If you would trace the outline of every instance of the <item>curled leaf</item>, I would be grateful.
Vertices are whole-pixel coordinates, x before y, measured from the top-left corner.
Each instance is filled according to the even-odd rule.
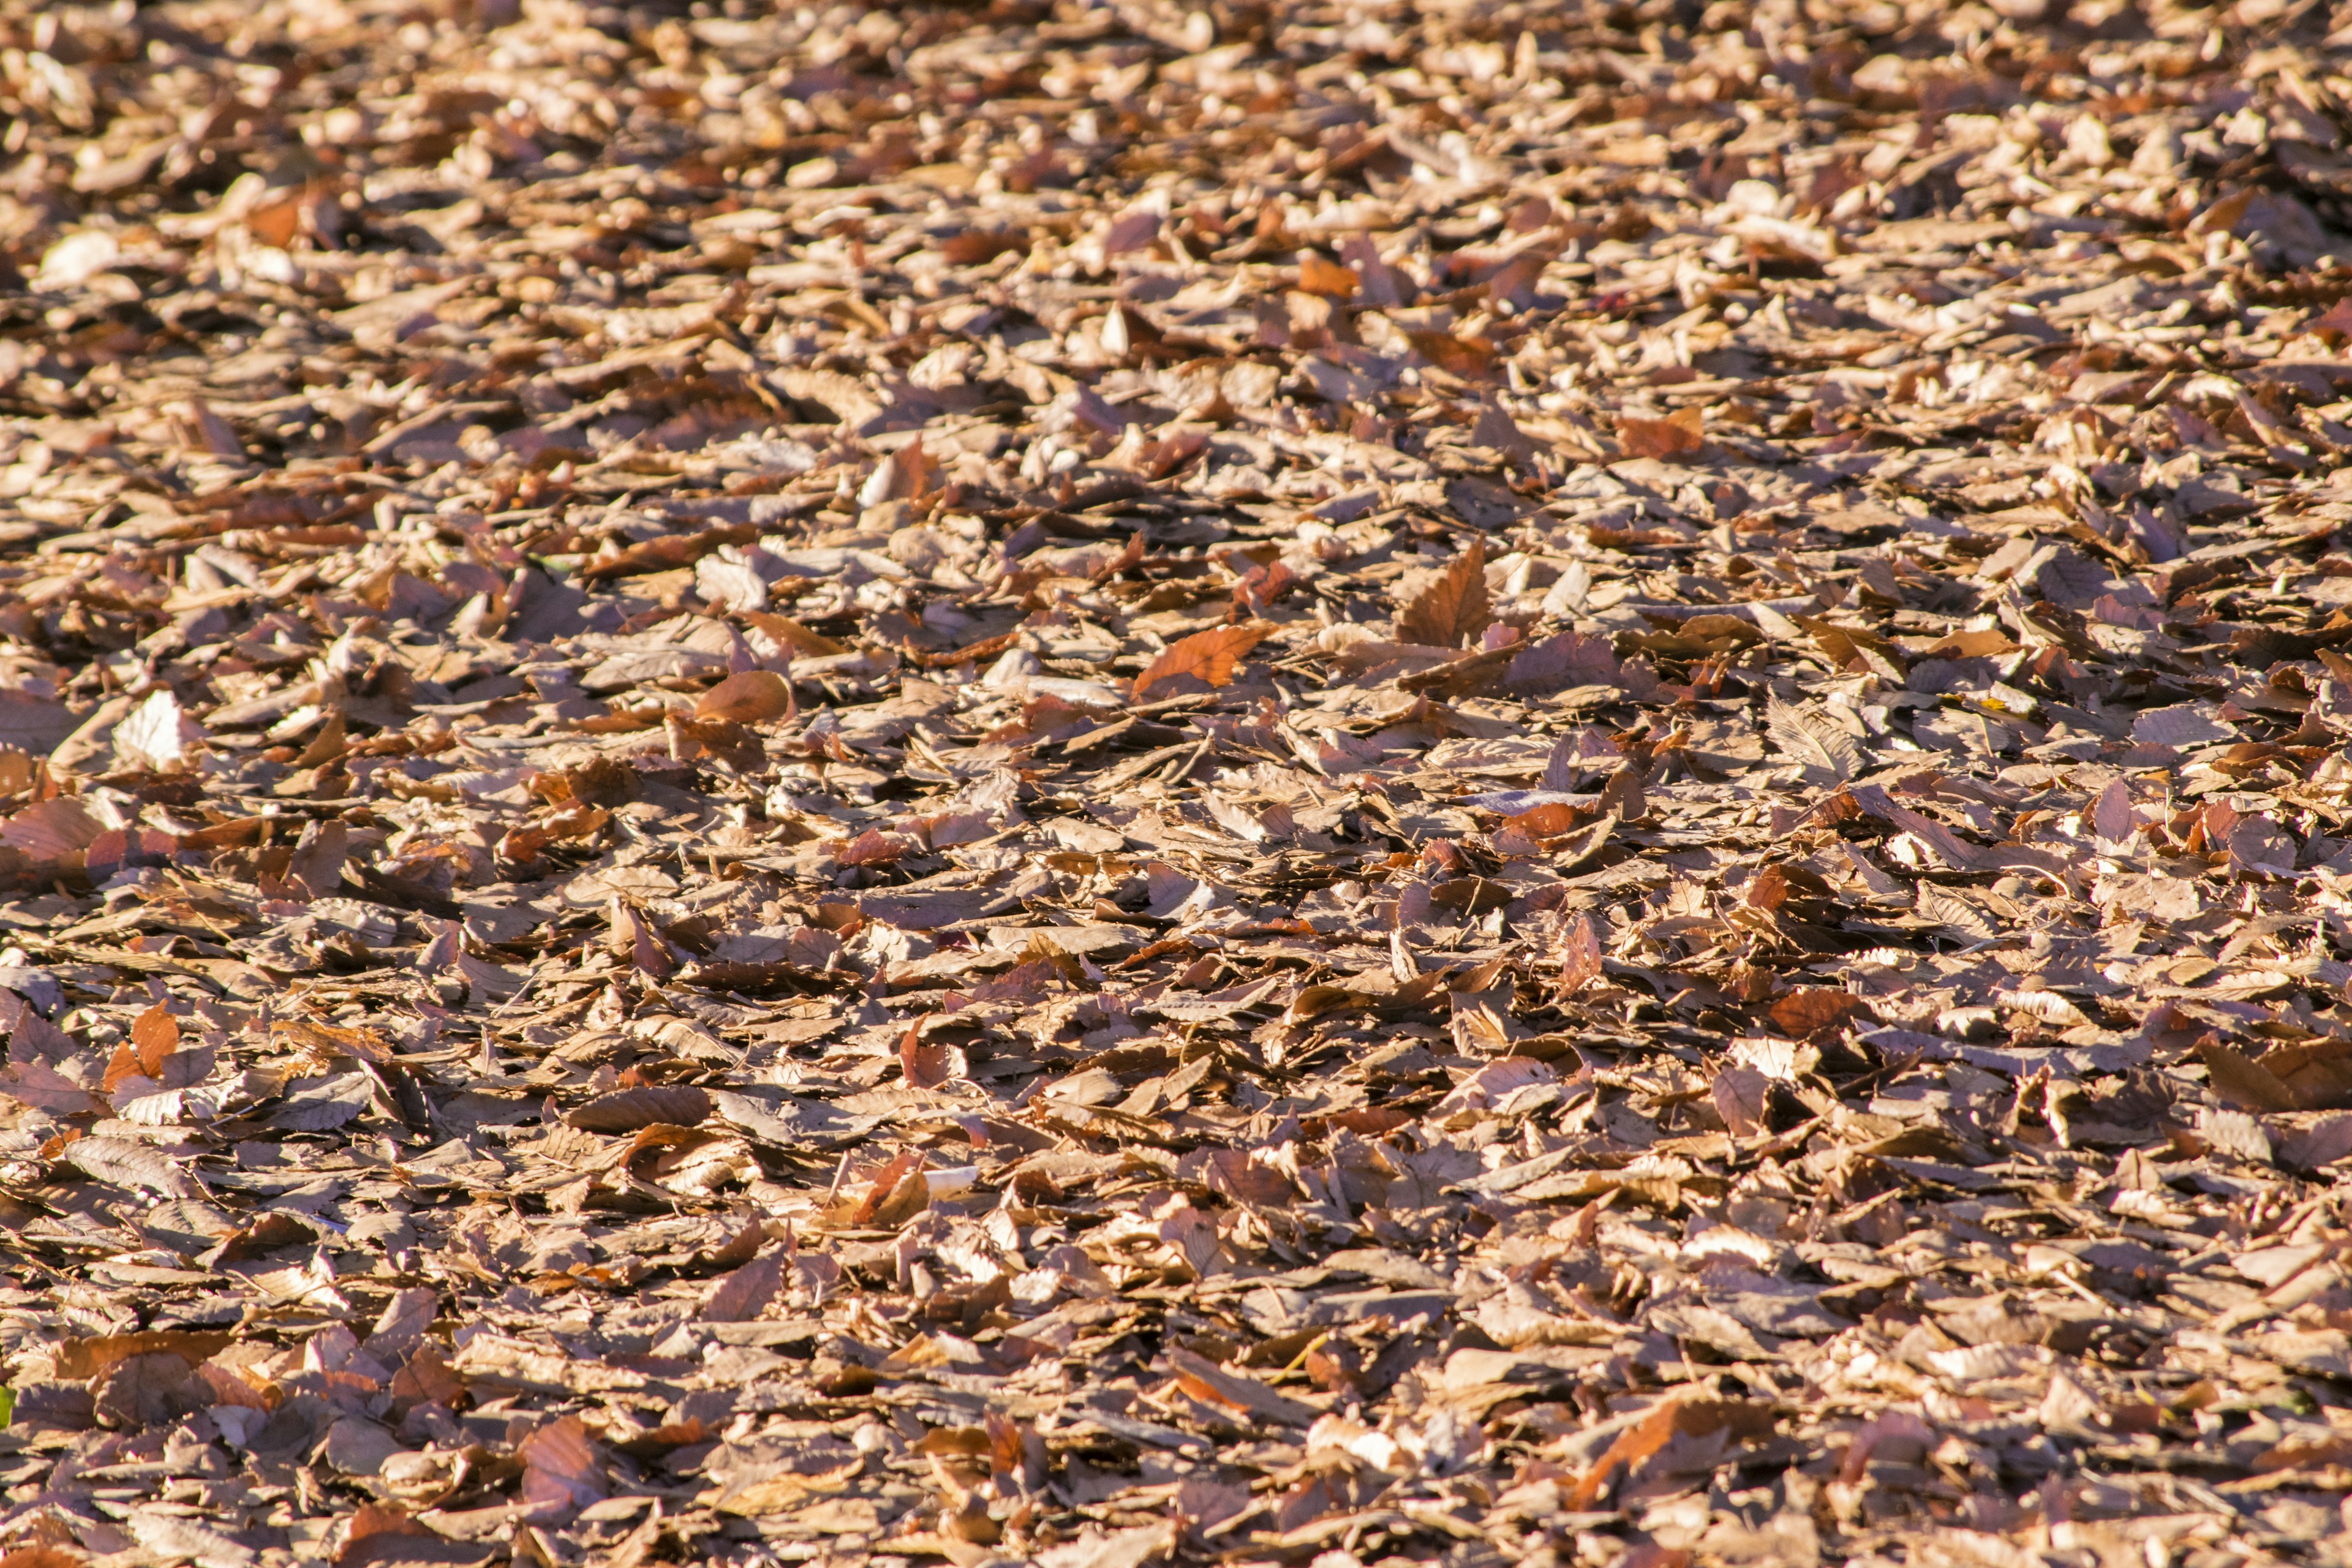
[[[783,677],[768,670],[744,670],[729,676],[700,697],[694,709],[695,719],[745,724],[763,722],[785,717],[795,706],[791,685]]]

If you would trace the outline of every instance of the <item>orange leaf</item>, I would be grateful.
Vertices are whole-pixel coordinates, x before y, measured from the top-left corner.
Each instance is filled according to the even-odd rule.
[[[1302,291],[1340,300],[1351,298],[1360,286],[1360,278],[1352,268],[1331,262],[1310,252],[1303,254],[1300,261],[1298,287]]]
[[[386,1551],[402,1538],[430,1537],[430,1529],[412,1520],[397,1506],[363,1504],[352,1518],[345,1541],[332,1557],[337,1568],[363,1568],[385,1557],[396,1555],[396,1551]]]
[[[764,611],[747,611],[742,613],[745,620],[780,645],[790,647],[800,655],[814,658],[839,656],[849,651],[843,644],[816,632],[791,617]]]
[[[1414,350],[1440,368],[1466,379],[1485,374],[1494,357],[1494,344],[1484,337],[1460,337],[1443,331],[1408,330],[1405,335]]]
[[[1866,1007],[1862,997],[1834,987],[1804,987],[1791,992],[1772,1005],[1769,1012],[1774,1023],[1792,1037],[1802,1037],[1842,1022]]]
[[[611,817],[603,807],[574,803],[559,808],[536,821],[521,824],[507,832],[497,846],[497,855],[506,861],[520,864],[532,860],[546,845],[560,839],[593,837]]]
[[[405,1365],[396,1373],[389,1390],[395,1398],[454,1405],[466,1390],[465,1383],[447,1364],[436,1342],[429,1341],[419,1346]]]
[[[110,1094],[132,1076],[161,1079],[165,1063],[175,1051],[181,1035],[177,1023],[160,1003],[142,1012],[133,1022],[127,1040],[115,1048],[102,1080],[102,1088]]]
[[[1505,819],[1501,828],[1516,831],[1531,839],[1542,840],[1556,837],[1573,830],[1580,819],[1574,808],[1559,802],[1550,802]]]
[[[1168,646],[1138,678],[1132,691],[1139,700],[1156,684],[1187,675],[1217,688],[1231,683],[1238,659],[1275,628],[1260,623],[1217,627],[1192,635]]]
[[[1663,1400],[1638,1423],[1624,1431],[1578,1482],[1567,1499],[1569,1508],[1579,1511],[1592,1509],[1621,1476],[1633,1472],[1668,1447],[1677,1436],[1700,1439],[1719,1432],[1738,1439],[1769,1433],[1774,1424],[1770,1407],[1761,1404],[1699,1398]]]
[[[1019,237],[999,232],[973,229],[951,235],[940,243],[940,250],[944,258],[955,265],[962,266],[982,264],[1005,251],[1023,248],[1023,242]]]
[[[1417,594],[1397,618],[1398,640],[1452,649],[1484,630],[1492,619],[1485,576],[1486,555],[1483,538],[1474,538],[1469,549]]]
[[[1618,421],[1618,437],[1629,456],[1636,458],[1665,458],[1697,452],[1704,444],[1704,416],[1702,410],[1693,405],[1660,420],[1622,416]]]
[[[787,717],[796,708],[791,683],[772,671],[751,670],[731,674],[702,696],[693,713],[698,720],[713,720],[741,723],[754,723]]]
[[[925,1199],[928,1195],[928,1184],[922,1173],[923,1152],[909,1149],[897,1155],[876,1177],[865,1199],[853,1210],[848,1223],[856,1226],[877,1226],[887,1227],[902,1221],[922,1205],[913,1201],[918,1190]]]
[[[2249,1468],[2257,1475],[2272,1474],[2287,1469],[2319,1469],[2352,1462],[2352,1436],[2336,1434],[2318,1438],[2291,1438],[2272,1447],[2252,1461]]]

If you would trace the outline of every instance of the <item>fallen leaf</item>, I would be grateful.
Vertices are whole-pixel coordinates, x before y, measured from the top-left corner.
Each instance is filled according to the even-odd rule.
[[[1135,680],[1132,694],[1139,699],[1162,681],[1191,677],[1214,689],[1231,683],[1238,660],[1273,629],[1262,623],[1215,628],[1186,637],[1164,647]]]
[[[1485,575],[1486,558],[1484,538],[1474,538],[1469,547],[1432,580],[1397,616],[1397,636],[1403,641],[1446,648],[1457,647],[1484,630],[1492,620]]]
[[[1696,453],[1704,447],[1704,412],[1696,406],[1686,406],[1661,419],[1621,416],[1617,422],[1619,438],[1630,457],[1653,458],[1670,458]]]
[[[767,670],[746,670],[729,676],[704,694],[694,706],[696,719],[744,724],[760,723],[785,717],[794,710],[793,688],[782,677]]]
[[[656,1125],[691,1127],[709,1118],[714,1106],[708,1092],[691,1086],[648,1086],[617,1090],[599,1096],[565,1115],[566,1124],[583,1131],[606,1133],[627,1132]]]

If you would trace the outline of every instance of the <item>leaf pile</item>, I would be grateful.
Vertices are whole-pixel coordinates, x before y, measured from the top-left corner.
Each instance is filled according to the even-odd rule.
[[[5,3],[0,23],[0,1568],[372,1568],[800,1562],[1496,1565],[2343,1563],[2352,1458],[2352,13],[2305,4],[1365,4],[611,5],[545,0]]]

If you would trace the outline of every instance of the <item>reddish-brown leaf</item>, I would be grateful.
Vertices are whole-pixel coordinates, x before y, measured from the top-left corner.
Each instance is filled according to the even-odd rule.
[[[922,1167],[924,1157],[920,1150],[906,1150],[898,1154],[875,1177],[865,1198],[852,1211],[850,1224],[860,1226],[888,1224],[887,1216],[901,1205],[900,1190],[923,1184]]]
[[[1866,1001],[1852,993],[1832,987],[1799,987],[1774,1002],[1769,1010],[1771,1020],[1786,1033],[1801,1037],[1836,1025],[1867,1010]]]
[[[702,1317],[705,1321],[720,1322],[748,1321],[758,1318],[782,1289],[784,1276],[784,1261],[782,1253],[772,1251],[764,1257],[754,1258],[722,1277],[714,1286],[703,1307]]]
[[[793,711],[796,703],[791,683],[778,674],[766,670],[745,670],[729,676],[702,695],[693,710],[695,719],[744,724],[760,723],[786,717]]]
[[[1559,951],[1561,969],[1559,994],[1563,998],[1570,996],[1601,975],[1603,950],[1597,924],[1589,914],[1579,914],[1570,921],[1561,933]]]
[[[1759,1436],[1772,1430],[1773,1419],[1770,1405],[1754,1402],[1667,1396],[1636,1424],[1626,1429],[1581,1477],[1564,1499],[1570,1509],[1588,1510],[1595,1506],[1621,1479],[1642,1468],[1680,1437],[1701,1438],[1721,1434],[1729,1438]]]
[[[100,1086],[110,1094],[131,1077],[162,1079],[166,1063],[177,1047],[181,1034],[176,1021],[160,1003],[146,1009],[134,1020],[126,1040],[116,1047]]]
[[[1396,627],[1399,640],[1441,647],[1459,647],[1484,630],[1492,619],[1485,576],[1486,556],[1484,538],[1474,538],[1469,547],[1420,591],[1397,617]]]
[[[757,537],[757,530],[747,525],[730,525],[693,534],[669,535],[630,544],[612,555],[600,557],[583,564],[579,574],[587,581],[661,572],[689,565],[727,543],[746,544]]]
[[[1763,1074],[1750,1068],[1733,1066],[1718,1070],[1711,1084],[1711,1098],[1725,1124],[1738,1137],[1752,1137],[1767,1130],[1766,1120],[1771,1083]]]
[[[2229,1045],[2216,1041],[2200,1043],[2197,1048],[2216,1090],[2246,1109],[2265,1111],[2307,1111],[2352,1106],[2352,1042],[2325,1039],[2276,1047],[2252,1059]]]
[[[919,1023],[908,1028],[901,1040],[900,1059],[906,1082],[917,1088],[933,1089],[968,1075],[970,1068],[964,1051],[950,1044],[924,1045],[919,1038],[921,1027]]]
[[[1664,459],[1698,452],[1704,445],[1704,413],[1699,407],[1688,406],[1661,419],[1624,416],[1618,419],[1618,437],[1630,457]]]
[[[606,1490],[605,1471],[584,1423],[578,1415],[565,1415],[536,1429],[517,1447],[516,1454],[525,1464],[520,1499],[534,1517],[567,1517],[578,1509],[601,1500]]]
[[[1231,683],[1238,660],[1275,628],[1262,622],[1213,628],[1191,635],[1167,646],[1136,679],[1132,694],[1139,699],[1163,681],[1190,677],[1215,688]]]
[[[779,644],[793,649],[798,655],[813,658],[835,657],[850,651],[842,643],[816,632],[789,616],[769,611],[744,611],[743,619]]]
[[[1315,253],[1309,252],[1302,255],[1299,266],[1298,286],[1302,291],[1344,300],[1352,297],[1360,286],[1360,279],[1353,269],[1332,262]]]

